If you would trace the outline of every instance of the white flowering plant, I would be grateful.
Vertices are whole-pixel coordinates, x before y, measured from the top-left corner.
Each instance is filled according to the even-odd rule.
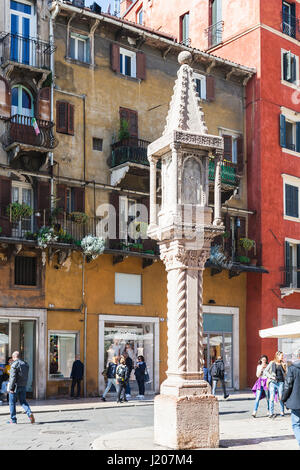
[[[57,242],[58,238],[58,237],[55,233],[54,229],[51,227],[42,227],[39,231],[37,237],[38,246],[44,249],[50,244],[53,243]]]
[[[86,256],[88,260],[95,259],[101,254],[104,252],[105,248],[105,241],[104,239],[100,237],[96,237],[91,235],[87,235],[82,239],[81,243],[81,247],[85,256]]]

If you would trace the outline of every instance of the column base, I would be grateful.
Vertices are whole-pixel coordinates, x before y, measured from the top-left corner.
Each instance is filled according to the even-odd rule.
[[[182,396],[180,392],[176,395],[168,395],[162,394],[155,397],[154,406],[154,443],[163,447],[167,447],[173,449],[189,449],[212,448],[218,448],[219,444],[219,409],[218,400],[211,394],[209,385],[207,383],[207,393]]]

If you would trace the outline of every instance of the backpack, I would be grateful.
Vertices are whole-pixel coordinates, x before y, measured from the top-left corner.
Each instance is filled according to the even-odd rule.
[[[212,378],[213,377],[219,377],[221,378],[223,374],[222,366],[221,363],[217,362],[214,362],[210,370]]]
[[[123,382],[124,380],[125,382],[126,372],[126,366],[119,365],[116,372],[117,375],[119,380]]]

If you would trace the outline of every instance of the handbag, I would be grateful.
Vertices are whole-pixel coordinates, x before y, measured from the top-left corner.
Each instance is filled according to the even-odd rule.
[[[145,370],[144,381],[146,383],[151,383],[150,377],[148,371],[147,366]]]

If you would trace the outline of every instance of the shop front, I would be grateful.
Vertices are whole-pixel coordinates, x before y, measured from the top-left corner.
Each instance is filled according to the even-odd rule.
[[[4,366],[14,351],[20,351],[20,357],[29,364],[29,376],[27,386],[27,392],[29,397],[36,398],[45,398],[46,379],[45,374],[45,362],[46,352],[45,347],[46,311],[42,309],[26,309],[0,308],[0,367]]]
[[[99,315],[99,393],[102,394],[105,387],[104,379],[102,372],[107,366],[114,356],[119,356],[126,352],[133,362],[135,368],[138,356],[143,356],[147,365],[150,381],[146,385],[146,393],[154,393],[159,391],[159,318],[151,317],[141,317],[109,315]],[[130,386],[132,391],[138,393],[138,389],[134,374],[133,368],[130,378]]]

